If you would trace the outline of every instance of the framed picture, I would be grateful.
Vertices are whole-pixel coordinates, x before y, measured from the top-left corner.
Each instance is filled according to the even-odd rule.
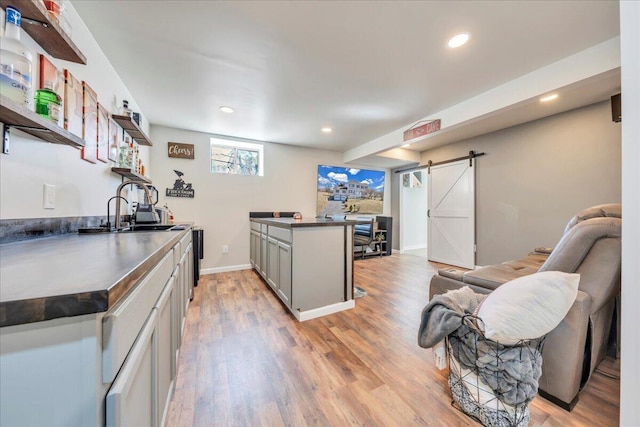
[[[64,73],[56,68],[44,55],[40,54],[39,59],[40,70],[39,87],[41,89],[48,87],[54,91],[59,96],[62,107],[61,107],[57,125],[64,128],[64,116],[65,94],[65,80]]]
[[[98,120],[97,95],[85,81],[82,82],[83,96],[83,105],[82,109],[83,113],[83,138],[86,146],[81,149],[81,158],[91,163],[96,163],[97,157],[97,149],[98,139],[97,130]]]
[[[63,108],[64,112],[64,128],[70,132],[81,138],[83,137],[83,88],[81,82],[70,73],[66,68],[64,72],[65,83]]]
[[[108,162],[109,158],[109,133],[108,135],[109,116],[108,111],[99,102],[97,105],[98,112],[97,119],[97,159],[103,162]]]
[[[342,167],[319,165],[317,171],[317,215],[354,214],[383,214],[385,173],[381,171]]]
[[[108,123],[108,156],[109,160],[117,163],[118,159],[118,154],[121,143],[121,137],[120,126],[109,116]]]

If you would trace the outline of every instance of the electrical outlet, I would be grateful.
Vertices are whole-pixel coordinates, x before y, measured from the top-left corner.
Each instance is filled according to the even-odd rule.
[[[43,186],[43,209],[55,209],[55,201],[56,197],[55,192],[55,185],[45,184]]]
[[[222,249],[222,253],[225,254],[229,253],[229,246],[227,245],[223,245]]]

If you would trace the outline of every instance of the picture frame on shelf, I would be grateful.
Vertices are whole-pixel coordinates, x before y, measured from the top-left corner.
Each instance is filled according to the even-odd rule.
[[[82,109],[83,113],[83,138],[85,141],[85,146],[81,151],[81,157],[82,159],[91,163],[96,163],[97,159],[98,137],[98,110],[97,95],[95,91],[90,87],[86,81],[82,81],[83,105]]]
[[[66,68],[64,72],[65,83],[63,108],[64,112],[64,129],[77,136],[83,139],[83,88],[81,82]]]
[[[120,126],[109,116],[108,123],[108,159],[113,162],[118,163],[118,158],[119,150],[122,143],[122,132],[120,132]]]
[[[109,121],[109,114],[106,108],[98,102],[97,107],[98,112],[97,117],[97,159],[105,163],[109,162],[109,135],[108,131]]]

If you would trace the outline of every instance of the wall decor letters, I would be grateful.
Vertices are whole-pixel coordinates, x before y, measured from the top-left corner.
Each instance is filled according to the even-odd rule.
[[[440,130],[441,126],[441,120],[438,119],[431,120],[425,122],[427,123],[417,126],[417,125],[426,121],[420,121],[415,124],[410,128],[403,132],[403,141],[405,142]]]
[[[173,158],[194,159],[195,155],[195,149],[194,144],[188,144],[172,142],[168,142],[168,157]]]

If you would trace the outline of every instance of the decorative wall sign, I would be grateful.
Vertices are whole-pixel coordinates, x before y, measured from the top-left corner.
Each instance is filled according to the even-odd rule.
[[[194,144],[188,144],[172,142],[168,142],[168,157],[173,158],[194,159],[195,151]]]
[[[419,122],[415,125],[410,128],[403,133],[403,139],[406,143],[406,141],[438,131],[441,127],[441,120],[439,119],[429,121],[421,126],[416,126]]]
[[[174,171],[178,177],[174,183],[173,188],[166,188],[166,196],[169,197],[194,198],[195,191],[192,187],[192,183],[186,183],[182,177],[184,173],[175,169]]]

